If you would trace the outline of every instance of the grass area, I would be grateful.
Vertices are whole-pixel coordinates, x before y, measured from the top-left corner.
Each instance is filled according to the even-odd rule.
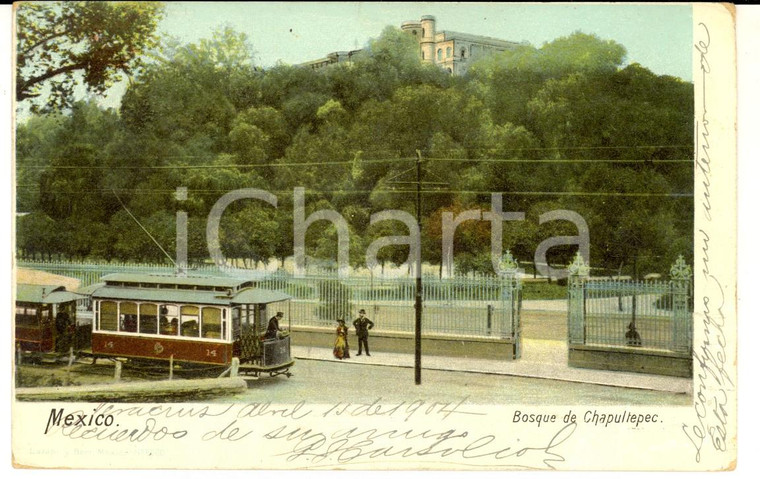
[[[558,285],[556,282],[550,283],[543,281],[527,281],[523,283],[523,300],[535,300],[558,299],[567,299],[567,285]]]
[[[74,362],[69,369],[65,362],[34,362],[30,360],[16,367],[15,383],[17,387],[43,387],[78,386],[111,383],[115,382],[114,376],[115,368],[114,361],[99,359],[94,365],[89,358]],[[132,362],[123,363],[120,382],[146,381],[167,379],[169,375],[168,370],[168,363],[151,363],[139,364]],[[184,368],[176,363],[173,375],[175,379],[193,379],[205,377],[217,377],[223,368],[218,367],[204,368]]]
[[[64,364],[24,364],[16,368],[16,383],[17,387],[40,387],[63,386],[73,386],[89,384],[99,384],[109,382],[113,380],[113,369],[100,371],[87,365],[76,363],[72,365],[70,373],[67,373],[67,369]]]

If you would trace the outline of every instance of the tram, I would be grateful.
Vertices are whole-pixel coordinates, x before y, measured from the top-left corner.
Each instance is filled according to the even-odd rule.
[[[59,284],[38,285],[34,284],[17,283],[15,309],[15,338],[16,350],[24,355],[38,359],[54,359],[89,346],[90,318],[77,316],[77,303],[87,299],[86,296],[66,290],[65,285]]]
[[[294,364],[291,354],[289,328],[278,328],[268,333],[269,319],[278,313],[288,311],[291,297],[284,293],[258,288],[253,281],[221,277],[182,276],[126,273],[117,273],[103,276],[102,281],[85,289],[92,301],[92,330],[90,354],[95,358],[113,358],[141,363],[159,361],[190,368],[223,368],[231,366],[234,357],[239,359],[239,373],[258,377],[262,374],[291,376],[289,370]]]

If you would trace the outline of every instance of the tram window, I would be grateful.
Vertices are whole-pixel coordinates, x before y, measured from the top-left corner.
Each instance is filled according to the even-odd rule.
[[[145,334],[156,334],[158,330],[157,320],[158,322],[157,311],[157,306],[153,304],[140,304],[139,311],[140,314],[139,319],[139,332]]]
[[[137,332],[137,305],[132,302],[121,302],[119,306],[120,322],[119,330],[125,332]]]
[[[37,308],[32,308],[16,307],[16,326],[34,327],[38,326],[37,315]]]
[[[202,321],[201,325],[202,329],[202,336],[205,338],[220,339],[222,336],[222,331],[221,324],[222,326],[221,309],[206,307],[202,309]]]
[[[233,338],[239,338],[240,334],[241,326],[241,311],[240,307],[236,307],[232,309],[231,319],[232,321],[232,334]]]
[[[199,308],[196,306],[181,306],[181,335],[188,337],[199,337]]]
[[[162,305],[159,310],[160,314],[159,321],[160,334],[176,336],[177,335],[178,325],[179,308],[175,305]]]
[[[99,330],[116,331],[117,329],[117,303],[112,301],[103,301],[100,303],[99,320]]]

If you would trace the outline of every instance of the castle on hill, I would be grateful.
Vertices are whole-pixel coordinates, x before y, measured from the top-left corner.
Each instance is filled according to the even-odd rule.
[[[515,48],[522,43],[503,40],[485,36],[444,30],[438,31],[436,27],[436,20],[434,16],[425,15],[418,21],[406,21],[401,24],[401,30],[415,37],[418,41],[420,57],[422,61],[437,65],[452,75],[463,75],[471,63],[479,58],[498,52]],[[326,57],[301,64],[314,69],[319,69],[335,63],[351,62],[355,56],[361,54],[363,50],[331,52]]]

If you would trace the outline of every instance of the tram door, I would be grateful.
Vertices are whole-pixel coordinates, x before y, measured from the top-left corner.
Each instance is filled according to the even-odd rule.
[[[260,337],[266,332],[266,305],[262,304],[250,304],[241,306],[241,324],[239,342],[240,360],[249,360],[257,358],[261,355],[261,344]]]

